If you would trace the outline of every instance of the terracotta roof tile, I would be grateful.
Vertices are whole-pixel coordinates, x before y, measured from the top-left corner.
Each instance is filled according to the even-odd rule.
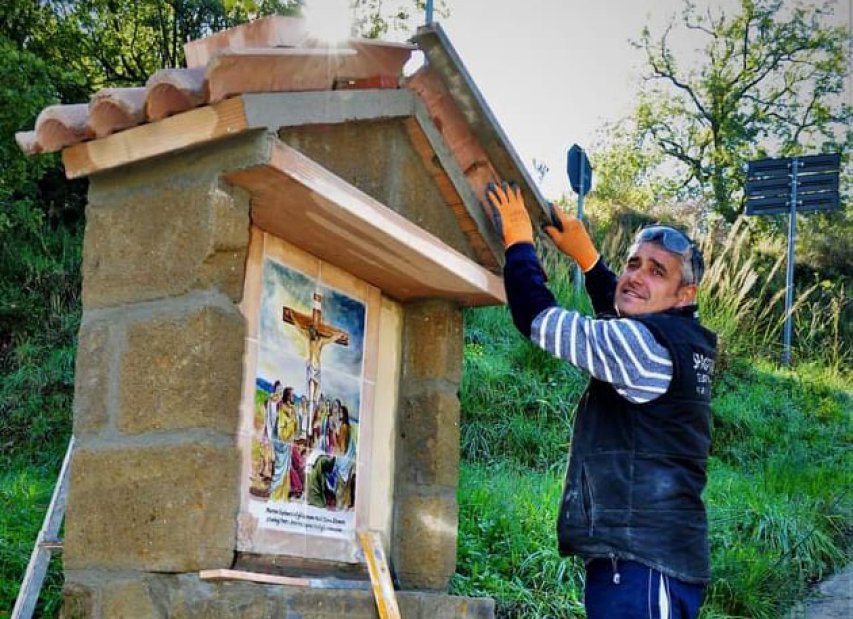
[[[183,112],[207,103],[208,99],[205,81],[205,66],[187,69],[163,69],[158,71],[147,80],[146,87],[147,95],[145,109],[147,118],[151,121],[157,121],[177,113]]]
[[[35,127],[37,148],[42,152],[54,152],[74,143],[93,138],[95,134],[88,125],[89,107],[87,103],[66,105],[56,105],[45,108],[38,116]]]
[[[305,20],[300,18],[274,15],[255,20],[251,22],[218,32],[206,37],[186,43],[184,48],[188,68],[205,67],[215,54],[225,49],[291,47],[301,46],[308,37]]]
[[[247,93],[322,90],[331,90],[346,56],[356,56],[355,50],[340,49],[264,48],[260,49],[229,49],[217,53],[208,64],[206,74],[210,102],[216,102],[237,94]]]
[[[231,98],[241,94],[358,89],[371,90],[400,87],[402,70],[416,46],[357,38],[335,47],[310,38],[301,19],[274,15],[185,44],[188,69],[162,69],[150,77],[144,88],[103,89],[94,95],[90,103],[46,107],[37,119],[35,130],[16,133],[16,142],[27,155],[65,149],[66,171],[72,170],[74,178],[247,129],[252,125],[245,110],[246,98]],[[499,252],[490,236],[491,225],[477,204],[487,182],[501,176],[526,178],[508,142],[440,29],[419,31],[417,42],[427,55],[428,64],[401,84],[421,99],[415,108],[417,119],[407,122],[411,142],[480,260],[488,268],[498,268]],[[131,129],[134,133],[114,135],[150,121],[154,126]],[[91,144],[75,144],[97,137],[101,139]],[[541,201],[534,187],[532,204]],[[261,105],[254,99],[253,111]]]
[[[145,106],[146,90],[143,86],[133,88],[110,88],[99,91],[92,97],[89,106],[88,125],[97,138],[105,137],[113,133],[145,122]]]
[[[162,69],[149,78],[145,88],[104,89],[93,95],[89,105],[81,104],[53,106],[44,110],[36,127],[35,136],[21,136],[22,149],[31,154],[54,151],[94,137],[101,138],[148,121],[156,121],[193,108],[214,103],[239,94],[330,90],[338,88],[398,88],[403,67],[416,47],[408,44],[359,39],[353,39],[339,46],[331,46],[308,36],[303,19],[280,16],[271,16],[187,43],[185,47],[189,69]]]
[[[15,140],[21,150],[27,155],[35,155],[42,152],[41,148],[36,139],[36,132],[34,131],[23,131],[15,133]]]

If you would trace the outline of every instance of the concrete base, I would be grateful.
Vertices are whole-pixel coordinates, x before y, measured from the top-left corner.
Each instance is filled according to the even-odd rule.
[[[280,617],[292,619],[377,619],[378,615],[372,592],[363,590],[327,590],[232,581],[214,582],[200,580],[197,574],[110,573],[87,571],[66,574],[62,617],[66,619],[89,618],[189,619],[194,618],[211,619],[241,617]],[[493,599],[458,597],[437,593],[398,591],[398,601],[403,619],[493,619],[495,611]]]

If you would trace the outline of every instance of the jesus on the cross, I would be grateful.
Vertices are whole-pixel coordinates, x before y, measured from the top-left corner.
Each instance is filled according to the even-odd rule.
[[[343,346],[349,346],[349,334],[344,330],[323,322],[322,315],[322,294],[316,291],[313,295],[313,306],[311,315],[300,313],[289,307],[283,307],[283,322],[294,325],[308,340],[308,358],[306,362],[306,391],[308,396],[309,410],[308,419],[312,420],[306,428],[310,429],[317,411],[321,392],[320,388],[321,380],[321,355],[323,348],[326,344],[337,344]]]

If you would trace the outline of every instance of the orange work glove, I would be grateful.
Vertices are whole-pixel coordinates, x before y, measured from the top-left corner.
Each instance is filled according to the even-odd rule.
[[[555,225],[547,225],[543,228],[559,249],[565,254],[575,260],[583,272],[587,272],[596,264],[600,255],[594,245],[581,220],[573,216],[568,215],[558,208],[549,204],[551,217]]]
[[[490,182],[486,189],[486,197],[492,208],[493,220],[496,228],[504,243],[504,247],[508,248],[515,244],[524,242],[533,244],[533,228],[522,197],[520,189],[517,185],[504,182],[500,186]]]

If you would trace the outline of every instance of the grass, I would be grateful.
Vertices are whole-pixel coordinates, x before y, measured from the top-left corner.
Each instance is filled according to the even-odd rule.
[[[582,607],[582,590],[579,567],[576,560],[563,560],[558,555],[552,534],[562,485],[561,476],[553,471],[537,471],[508,464],[468,464],[462,467],[460,490],[460,516],[458,568],[452,582],[452,589],[458,593],[496,597],[499,616],[571,618],[579,616]]]
[[[20,279],[9,276],[0,286],[0,444],[0,618],[10,615],[53,490],[71,433],[76,337],[80,319],[79,294],[80,235],[46,227],[38,229],[40,241],[23,247],[14,244],[24,242],[12,234],[7,251],[14,254]],[[35,616],[55,617],[59,612],[62,582],[60,557],[51,561]],[[5,263],[0,271],[8,276]]]
[[[0,617],[8,616],[11,612],[35,542],[51,497],[71,431],[71,408],[73,392],[73,341],[56,342],[53,334],[46,340],[29,340],[14,348],[15,369],[4,376],[0,388],[0,407],[3,411],[0,427],[4,447],[0,453],[0,571]],[[35,616],[54,617],[58,615],[62,588],[61,560],[55,557],[51,561]]]
[[[8,617],[11,613],[35,540],[51,498],[54,483],[59,471],[50,466],[37,467],[21,465],[5,471],[0,476],[0,567],[0,617]],[[60,557],[53,557],[50,563],[34,617],[58,617],[62,588],[62,571]]]

